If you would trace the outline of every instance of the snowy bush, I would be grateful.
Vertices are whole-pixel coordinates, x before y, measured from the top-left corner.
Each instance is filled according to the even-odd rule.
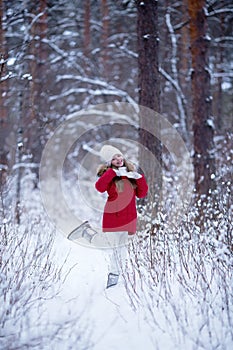
[[[219,145],[219,154],[217,158],[218,170],[218,177],[216,193],[210,198],[203,201],[193,201],[188,212],[177,225],[170,225],[168,212],[162,212],[153,223],[141,213],[141,230],[138,236],[129,246],[129,254],[127,266],[124,272],[124,282],[130,302],[135,311],[143,313],[146,321],[151,328],[151,337],[155,349],[165,348],[170,350],[173,343],[173,349],[231,349],[233,342],[233,292],[232,288],[233,244],[232,203],[230,195],[232,191],[232,184],[230,180],[231,167],[224,165],[225,154],[229,154],[223,146],[230,147],[224,140],[223,145]],[[167,182],[165,198],[171,200],[176,195]]]
[[[62,289],[65,280],[69,271],[65,268],[66,260],[57,262],[53,249],[55,230],[45,219],[39,198],[39,189],[32,190],[31,174],[27,174],[21,181],[21,200],[20,204],[21,216],[20,224],[14,224],[14,207],[4,205],[9,202],[9,197],[14,193],[6,191],[2,200],[2,218],[0,252],[0,329],[0,346],[1,350],[16,349],[59,349],[61,339],[63,340],[61,348],[72,349],[76,346],[80,349],[91,348],[87,336],[87,327],[80,313],[72,314],[69,303],[66,307],[66,314],[58,312],[64,307],[58,296]]]
[[[45,226],[43,229],[46,234],[40,235],[42,227],[34,223],[26,228],[7,227],[6,231],[7,237],[7,244],[1,244],[1,251],[0,274],[1,281],[0,288],[0,301],[1,305],[0,314],[1,325],[0,334],[0,345],[1,349],[22,349],[31,348],[55,349],[59,348],[57,343],[61,337],[64,342],[68,342],[67,349],[72,348],[72,344],[77,344],[82,343],[83,349],[88,347],[83,345],[83,341],[85,334],[80,326],[80,332],[71,333],[75,324],[80,324],[80,316],[71,316],[68,312],[66,317],[55,319],[56,313],[50,305],[50,301],[56,298],[62,286],[64,275],[63,266],[57,267],[54,262],[54,258],[52,253],[53,233],[48,231]]]
[[[125,282],[131,302],[135,309],[142,309],[149,324],[155,335],[153,340],[156,348],[158,340],[158,329],[162,336],[166,334],[167,341],[174,344],[174,348],[203,349],[230,349],[233,341],[233,308],[232,273],[233,257],[226,236],[228,231],[224,231],[230,223],[226,220],[221,226],[223,230],[218,230],[219,236],[213,230],[212,224],[208,226],[205,233],[201,233],[195,222],[186,222],[173,230],[165,224],[150,237],[138,237],[131,245],[127,273],[125,273]]]

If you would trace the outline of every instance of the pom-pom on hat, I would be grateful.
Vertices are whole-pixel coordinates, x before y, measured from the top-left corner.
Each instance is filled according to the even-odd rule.
[[[121,155],[122,156],[123,156],[122,152],[118,149],[117,148],[110,145],[105,145],[101,148],[100,152],[100,156],[107,162],[111,161],[113,157],[117,154]]]

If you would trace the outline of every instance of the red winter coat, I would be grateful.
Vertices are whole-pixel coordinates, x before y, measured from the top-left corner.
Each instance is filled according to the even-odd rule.
[[[102,193],[107,191],[108,195],[108,198],[104,209],[102,225],[103,232],[110,232],[125,231],[133,233],[137,232],[136,231],[137,216],[136,205],[136,197],[141,198],[145,197],[149,188],[143,175],[140,179],[135,180],[136,184],[136,188],[133,188],[132,184],[127,177],[121,177],[124,183],[123,191],[121,193],[118,189],[114,180],[115,180],[116,174],[112,168],[109,168],[96,182],[95,186],[98,191]]]

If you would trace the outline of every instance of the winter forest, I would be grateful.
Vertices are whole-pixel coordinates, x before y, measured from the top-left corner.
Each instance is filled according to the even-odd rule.
[[[229,350],[233,348],[233,224],[232,182],[233,166],[233,5],[232,0],[71,0],[0,0],[0,179],[1,183],[0,228],[0,349],[108,350]],[[144,199],[137,199],[138,219],[137,234],[127,245],[119,282],[116,286],[106,289],[106,278],[111,254],[109,250],[67,240],[68,233],[86,219],[100,230],[105,196],[96,192],[95,185],[97,168],[101,162],[99,152],[104,143],[116,146],[144,172],[150,190]]]

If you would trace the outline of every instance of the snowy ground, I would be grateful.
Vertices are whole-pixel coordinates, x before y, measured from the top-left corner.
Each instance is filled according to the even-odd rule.
[[[138,237],[128,246],[128,257],[118,285],[106,290],[109,255],[109,250],[93,249],[68,241],[60,232],[56,232],[45,212],[41,203],[39,190],[32,188],[29,178],[24,185],[25,191],[22,195],[22,220],[20,226],[9,229],[8,218],[4,220],[8,239],[8,245],[1,245],[2,256],[1,267],[1,314],[0,349],[67,349],[121,350],[140,350],[144,348],[148,350],[189,350],[214,349],[229,350],[233,348],[233,324],[232,257],[226,237],[231,237],[230,231],[232,227],[226,215],[219,214],[219,218],[206,227],[205,235],[200,235],[197,227],[189,220],[173,230],[161,222],[153,242],[143,233],[145,240]],[[221,233],[216,240],[215,232]],[[50,236],[55,240],[50,244]]]
[[[107,251],[91,249],[71,243],[58,234],[56,241],[56,257],[62,260],[69,251],[69,256],[66,264],[66,268],[76,264],[67,277],[58,298],[52,301],[50,307],[53,311],[55,319],[59,318],[69,310],[71,316],[83,310],[83,318],[87,324],[90,332],[90,338],[94,349],[127,349],[132,350],[145,348],[152,349],[231,349],[233,344],[232,337],[232,329],[230,329],[228,317],[232,317],[231,310],[224,309],[224,285],[222,285],[222,292],[218,290],[218,281],[210,281],[218,276],[209,276],[209,282],[199,281],[189,276],[188,281],[189,285],[186,285],[186,281],[177,281],[182,272],[172,271],[169,276],[165,272],[163,281],[159,282],[153,286],[148,275],[148,271],[144,271],[143,282],[138,275],[125,284],[127,276],[123,276],[118,285],[107,290],[105,289],[107,272],[108,258],[109,253]],[[61,348],[68,348],[68,344],[61,342]],[[211,283],[211,289],[206,288]],[[208,269],[208,264],[204,267]]]
[[[70,273],[63,287],[61,294],[61,299],[65,305],[67,299],[75,299],[72,309],[77,311],[84,308],[84,316],[88,320],[91,333],[92,341],[96,350],[108,348],[109,349],[140,349],[145,346],[148,349],[155,349],[150,339],[150,330],[139,311],[135,312],[130,305],[129,299],[126,292],[123,279],[121,279],[116,287],[106,289],[108,258],[109,252],[107,251],[86,248],[69,242],[62,237],[56,240],[58,245],[57,254],[63,245],[62,251],[70,249],[68,265],[79,263]]]

